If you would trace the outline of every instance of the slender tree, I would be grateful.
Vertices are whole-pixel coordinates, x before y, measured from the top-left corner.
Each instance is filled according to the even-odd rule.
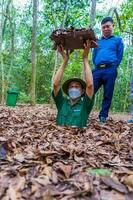
[[[36,99],[36,93],[35,89],[36,85],[36,35],[37,19],[37,12],[38,0],[33,0],[33,19],[32,34],[32,70],[31,85],[31,105],[35,105]]]
[[[10,32],[11,35],[10,40],[11,40],[10,55],[10,59],[11,57],[10,61],[10,65],[7,76],[7,83],[9,84],[11,76],[12,68],[13,70],[14,60],[14,49],[15,43],[14,45],[15,41],[15,31],[14,18],[13,13],[14,15],[13,11],[14,12],[13,0],[11,0],[11,7],[10,11],[12,12],[10,12],[11,14],[9,15],[10,29],[11,34]]]
[[[96,0],[91,0],[91,4],[90,17],[90,27],[93,28],[95,23],[96,9]]]
[[[3,0],[2,1],[0,5],[0,9],[1,7],[0,12],[0,57],[1,73],[1,84],[2,82],[1,86],[2,84],[1,95],[1,104],[4,105],[5,100],[4,95],[5,97],[5,77],[4,66],[3,62],[2,49],[3,41],[5,30],[7,20],[8,16],[9,6],[11,2],[11,0],[8,1],[6,5],[6,9],[3,8],[5,8],[5,1]],[[5,11],[6,10],[6,13]]]
[[[64,16],[61,23],[60,28],[61,29],[63,29],[66,21],[67,20],[68,12],[69,4],[69,0],[65,2],[64,11],[63,9]],[[55,53],[55,60],[53,72],[52,77],[51,84],[51,88],[53,84],[53,79],[55,75],[56,70],[59,62],[58,61],[59,56],[57,50]]]
[[[1,72],[1,83],[2,87],[1,91],[2,89],[1,94],[1,103],[3,106],[4,102],[4,69],[3,64],[2,49],[2,44],[3,40],[2,36],[3,28],[3,16],[4,18],[3,13],[3,5],[2,7],[3,3],[3,1],[1,6],[0,21],[0,58]]]

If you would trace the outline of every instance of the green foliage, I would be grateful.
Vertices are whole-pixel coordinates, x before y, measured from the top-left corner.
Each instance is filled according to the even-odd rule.
[[[28,95],[24,92],[20,92],[18,96],[18,101],[21,103],[29,103],[30,101],[30,96]]]
[[[129,31],[133,33],[133,22],[132,24],[133,20],[133,1],[127,0],[127,2],[122,5],[121,9],[121,13],[120,20],[121,18],[122,31]]]

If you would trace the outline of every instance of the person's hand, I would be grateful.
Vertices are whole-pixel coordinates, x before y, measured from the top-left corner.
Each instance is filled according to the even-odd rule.
[[[61,55],[62,56],[65,63],[67,63],[69,59],[69,52],[65,53],[64,48],[62,45],[58,45],[60,46],[57,46],[58,51]]]
[[[91,41],[87,40],[85,45],[85,42],[84,45],[84,50],[82,55],[83,59],[87,59],[86,58],[88,59],[88,56],[91,45]]]

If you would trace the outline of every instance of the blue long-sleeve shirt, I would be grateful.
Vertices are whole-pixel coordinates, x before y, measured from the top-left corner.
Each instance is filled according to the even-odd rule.
[[[98,40],[98,48],[94,48],[93,53],[93,57],[92,57],[94,65],[97,66],[101,64],[112,64],[117,66],[115,67],[118,67],[122,59],[123,55],[124,47],[123,42],[121,38],[117,36],[112,35],[107,38],[102,37],[102,38]]]

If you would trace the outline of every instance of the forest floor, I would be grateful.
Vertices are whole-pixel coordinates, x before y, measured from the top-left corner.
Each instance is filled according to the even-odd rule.
[[[88,126],[84,129],[77,129],[58,126],[55,123],[56,111],[47,105],[39,105],[34,107],[28,106],[17,106],[14,108],[4,107],[0,107],[0,200],[64,200],[133,200],[133,124],[127,124],[127,120],[130,119],[130,115],[116,114],[110,114],[110,118],[106,124],[100,124],[97,118],[97,112],[92,113]]]

